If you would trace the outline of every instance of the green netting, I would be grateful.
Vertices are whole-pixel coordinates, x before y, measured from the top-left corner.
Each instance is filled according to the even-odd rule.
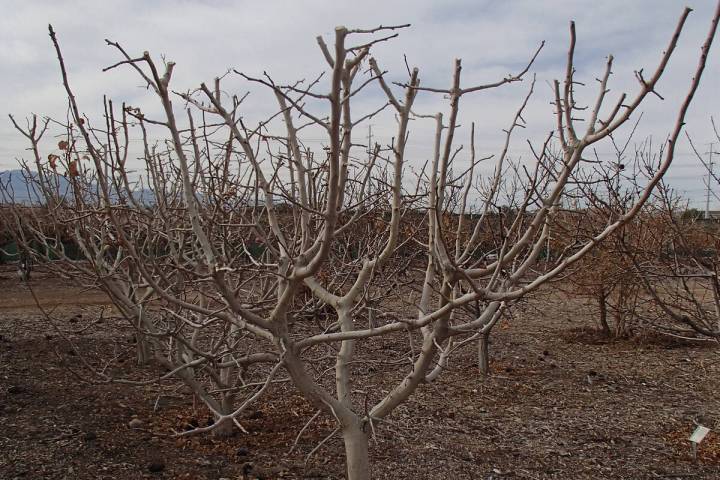
[[[13,241],[0,245],[0,263],[8,263],[20,261],[20,252],[17,244],[14,240]],[[72,260],[81,260],[83,257],[77,245],[73,242],[62,242],[62,247],[67,257]],[[56,250],[51,248],[46,248],[35,245],[33,245],[33,250],[39,257],[48,259],[49,260],[57,260],[60,256]]]

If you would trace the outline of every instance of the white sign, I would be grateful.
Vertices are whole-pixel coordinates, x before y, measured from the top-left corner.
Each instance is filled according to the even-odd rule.
[[[698,444],[703,440],[708,433],[709,433],[710,429],[701,425],[699,425],[694,431],[688,441]]]

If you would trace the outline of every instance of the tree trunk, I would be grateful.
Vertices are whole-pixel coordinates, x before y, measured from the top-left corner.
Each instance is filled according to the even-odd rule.
[[[226,419],[224,422],[212,430],[213,434],[218,437],[228,437],[234,435],[234,422],[230,419]],[[226,415],[232,412],[232,410],[234,395],[229,393],[223,395],[221,402],[221,413]],[[215,418],[215,422],[217,422],[218,418]]]
[[[346,455],[347,475],[348,480],[370,480],[370,464],[368,446],[368,438],[359,421],[354,421],[343,428],[343,437]]]
[[[612,334],[610,327],[607,320],[607,312],[606,295],[604,291],[601,291],[597,297],[599,308],[600,313],[599,317],[601,329],[604,337],[610,338]]]
[[[150,362],[151,356],[151,352],[150,345],[143,335],[137,332],[136,337],[136,342],[137,364],[142,366]]]
[[[627,336],[627,327],[626,322],[627,318],[625,309],[626,309],[628,293],[627,289],[628,287],[623,281],[618,290],[616,307],[614,317],[615,328],[616,332],[615,334],[617,338],[623,338]]]
[[[480,338],[478,342],[478,366],[481,377],[487,377],[489,374],[489,333],[480,333]]]
[[[222,423],[212,430],[212,434],[217,437],[231,437],[234,433],[234,422],[230,419],[225,419]],[[214,420],[217,421],[217,419]]]

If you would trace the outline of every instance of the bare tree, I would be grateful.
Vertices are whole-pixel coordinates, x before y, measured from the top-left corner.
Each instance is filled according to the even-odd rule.
[[[600,322],[608,336],[620,336],[629,332],[631,322],[640,329],[690,340],[716,340],[718,336],[719,289],[716,281],[718,232],[717,224],[711,219],[705,219],[688,208],[688,203],[661,179],[650,200],[632,221],[582,261],[576,273],[571,276],[570,287],[591,296],[597,297],[600,305]],[[663,155],[663,146],[656,153],[649,138],[635,149],[634,170],[625,176],[627,190],[620,196],[619,183],[606,179],[604,187],[605,196],[596,192],[586,197],[592,199],[594,209],[588,209],[584,215],[597,222],[606,222],[608,217],[618,214],[615,206],[625,206],[638,192],[640,179],[654,174]],[[689,144],[713,181],[717,180],[688,135]],[[615,321],[612,331],[607,320],[607,310],[612,310]],[[590,271],[581,265],[591,261],[600,266]]]
[[[704,219],[692,214],[688,215],[687,203],[665,183],[660,183],[653,200],[645,207],[643,229],[655,233],[637,241],[623,241],[619,254],[632,267],[641,287],[650,300],[652,307],[641,312],[642,319],[651,328],[660,333],[691,340],[718,340],[720,336],[720,285],[717,278],[718,265],[717,249],[720,232],[716,223],[711,219]]]
[[[639,245],[647,240],[665,235],[649,218],[647,208],[651,200],[632,220],[616,231],[574,266],[564,280],[558,283],[558,288],[571,295],[579,295],[595,302],[597,306],[597,321],[600,333],[607,338],[620,338],[628,336],[641,298],[642,283],[632,263],[624,253],[628,245]],[[634,204],[644,188],[645,170],[656,168],[664,153],[662,145],[659,151],[651,155],[653,141],[649,138],[631,148],[634,129],[624,142],[618,142],[614,135],[610,138],[614,153],[612,161],[601,161],[596,151],[590,167],[573,175],[577,186],[574,205],[564,210],[562,223],[556,231],[553,246],[583,243],[593,236],[595,231],[612,222]]]
[[[559,275],[636,216],[670,165],[685,114],[699,84],[720,14],[718,7],[686,97],[680,108],[660,166],[632,205],[580,245],[569,245],[541,269],[538,262],[588,148],[620,129],[654,90],[673,52],[690,10],[684,10],[654,72],[648,77],[637,71],[639,89],[631,100],[624,93],[603,113],[614,57],[609,57],[586,122],[575,117],[582,106],[576,102],[575,29],[572,23],[565,79],[554,83],[555,131],[533,147],[535,162],[530,167],[508,160],[509,145],[535,86],[533,81],[505,133],[505,146],[495,159],[494,174],[484,180],[475,169],[480,160],[470,131],[469,168],[459,169],[460,102],[464,96],[525,80],[540,48],[521,71],[485,85],[462,86],[460,60],[456,60],[449,89],[422,86],[418,69],[409,69],[406,81],[394,84],[370,52],[375,44],[392,39],[404,25],[359,29],[336,28],[332,45],[316,39],[328,66],[328,77],[282,85],[266,74],[259,78],[237,72],[244,80],[268,89],[278,106],[253,125],[241,115],[244,99],[224,92],[221,78],[188,93],[171,90],[174,63],[159,64],[147,52],[136,58],[110,40],[123,59],[108,69],[124,66],[134,69],[158,99],[163,117],[150,118],[137,108],[105,102],[105,122],[95,126],[77,104],[54,31],[50,28],[70,106],[64,141],[47,161],[39,152],[36,120],[21,130],[31,143],[37,175],[28,174],[45,198],[37,219],[15,217],[17,223],[81,275],[101,285],[136,330],[141,359],[152,358],[168,371],[161,378],[175,377],[187,384],[215,415],[215,423],[183,434],[214,430],[227,433],[249,407],[270,391],[280,372],[320,411],[333,416],[344,441],[349,479],[370,478],[368,441],[385,419],[423,384],[434,381],[448,366],[453,353],[479,339],[481,348],[506,307]],[[435,122],[434,154],[414,180],[409,177],[406,149],[412,120]],[[354,128],[388,110],[398,125],[390,145],[357,145]],[[407,343],[403,356],[411,358],[411,366],[379,357],[368,348],[379,336]],[[128,137],[131,130],[141,133],[145,170],[141,181],[130,177]],[[84,261],[72,261],[46,232],[43,220],[72,237],[83,253]],[[385,391],[372,387],[368,364],[403,370],[404,377]],[[448,114],[416,112],[415,101],[419,95],[447,95]],[[374,109],[354,111],[359,93],[378,87],[387,100]],[[326,150],[314,153],[303,141],[304,131],[323,136]],[[70,194],[63,197],[53,185],[61,167],[70,183]],[[156,132],[167,136],[165,141],[151,141]],[[122,382],[105,374],[96,372],[102,380]],[[562,154],[550,155],[554,141]]]

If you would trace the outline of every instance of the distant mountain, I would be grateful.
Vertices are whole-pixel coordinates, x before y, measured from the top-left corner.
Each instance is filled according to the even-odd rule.
[[[35,180],[30,182],[24,175],[28,173],[18,170],[0,171],[0,203],[9,203],[12,201],[19,203],[44,203],[44,197]],[[61,175],[56,175],[59,189],[61,195],[66,195],[71,191],[69,181]],[[37,180],[37,172],[31,172],[33,179]]]
[[[32,177],[32,181],[26,178],[27,172],[20,170],[10,170],[6,171],[0,171],[0,204],[13,202],[26,204],[33,203],[44,203],[44,197],[37,184],[37,172],[29,172]],[[71,185],[67,178],[61,175],[57,174],[51,183],[57,182],[60,196],[65,196],[72,195]],[[154,191],[144,189],[134,192],[135,199],[139,202],[149,205],[154,203],[155,199]],[[115,202],[118,198],[116,194],[111,194],[111,200]]]

